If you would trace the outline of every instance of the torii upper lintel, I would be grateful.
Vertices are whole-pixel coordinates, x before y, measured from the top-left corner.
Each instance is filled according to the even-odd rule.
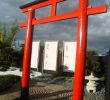
[[[24,5],[20,6],[20,10],[21,8],[23,13],[25,12],[28,12],[28,8],[29,10],[30,8],[34,10],[35,9],[36,9],[46,6],[60,2],[67,1],[65,0],[36,0],[30,3],[28,3]]]
[[[36,4],[38,4],[42,3],[46,1],[49,1],[47,0],[35,0],[35,1],[28,3],[19,7],[21,9],[27,8]]]

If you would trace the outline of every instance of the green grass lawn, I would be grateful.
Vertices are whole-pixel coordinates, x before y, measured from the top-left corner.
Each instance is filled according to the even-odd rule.
[[[12,85],[13,87],[13,83],[14,84],[19,81],[20,81],[20,77],[19,76],[11,75],[2,75],[4,76],[0,76],[0,92],[4,91],[11,87]]]

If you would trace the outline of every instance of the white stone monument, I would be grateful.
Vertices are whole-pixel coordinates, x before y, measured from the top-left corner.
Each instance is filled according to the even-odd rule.
[[[56,71],[57,67],[57,62],[58,48],[58,41],[47,41],[45,42],[44,55],[44,70]]]
[[[63,66],[63,72],[74,72],[75,70],[76,54],[76,42],[70,41],[64,41],[64,53],[63,60],[63,64],[64,68]]]
[[[32,43],[32,47],[31,60],[31,68],[33,68],[38,69],[39,55],[40,45],[40,41],[33,41]]]
[[[100,79],[96,77],[95,78],[92,72],[90,76],[87,76],[84,78],[90,81],[86,84],[86,88],[89,93],[95,93],[96,91],[96,90],[98,83],[96,81]]]

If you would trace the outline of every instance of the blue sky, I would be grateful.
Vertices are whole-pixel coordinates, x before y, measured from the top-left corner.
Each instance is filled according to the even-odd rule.
[[[89,16],[88,33],[88,48],[94,49],[98,51],[105,52],[109,49],[110,49],[110,42],[109,44],[110,38],[110,15],[109,6],[110,0],[90,0],[89,3],[90,5],[95,6],[107,4],[108,6],[108,12],[104,14],[101,14]],[[34,34],[34,40],[49,40],[71,40],[75,41],[76,40],[77,24],[77,19],[67,19],[69,20],[65,20],[57,22],[48,23],[36,26],[35,25]],[[20,22],[25,21],[26,17],[26,15],[22,13],[20,9],[19,10],[19,6],[25,4],[25,3],[33,1],[34,0],[1,0],[0,5],[0,22],[4,22],[8,23],[12,22],[17,18],[19,23]],[[68,0],[62,3],[59,3],[58,6],[57,13],[64,13],[68,11],[72,11],[73,9],[77,8],[77,4],[78,0]],[[38,9],[36,13],[36,16],[39,18],[48,16],[50,7],[43,7],[45,8]],[[24,27],[24,29],[20,29],[20,31],[17,36],[18,41],[19,40],[23,40],[24,39],[25,29]]]

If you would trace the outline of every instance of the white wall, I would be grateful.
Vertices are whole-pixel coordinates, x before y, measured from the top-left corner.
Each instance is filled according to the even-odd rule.
[[[56,41],[46,41],[45,43],[44,56],[44,70],[47,70],[56,71],[57,67],[57,56],[58,42]]]
[[[37,70],[38,67],[39,57],[40,43],[39,41],[35,41],[33,42],[32,43],[32,47],[31,60],[31,68],[36,68]]]
[[[64,56],[63,61],[63,67],[64,65],[63,70],[65,72],[74,72],[75,71],[75,67],[76,55],[76,42],[66,41],[64,43],[64,54],[63,58]]]

